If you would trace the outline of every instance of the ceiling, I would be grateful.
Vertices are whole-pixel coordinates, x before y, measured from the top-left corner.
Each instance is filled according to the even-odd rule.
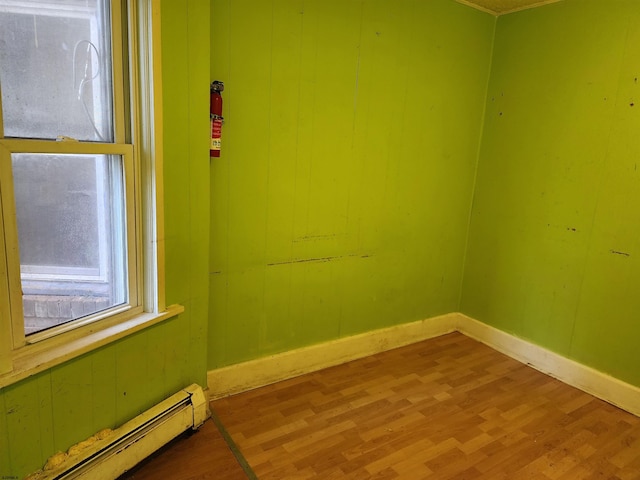
[[[456,0],[459,2],[478,9],[495,15],[499,15],[535,7],[557,2],[562,0]]]

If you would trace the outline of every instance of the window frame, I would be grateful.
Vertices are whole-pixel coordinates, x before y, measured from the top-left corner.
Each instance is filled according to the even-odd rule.
[[[164,245],[162,157],[162,101],[160,47],[160,13],[158,0],[111,0],[113,78],[129,79],[114,83],[114,143],[37,140],[2,138],[2,115],[0,115],[0,388],[112,342],[183,312],[185,308],[179,305],[165,306],[164,287]],[[25,337],[15,214],[11,169],[11,153],[84,153],[121,155],[125,176],[131,180],[125,180],[128,251],[129,301],[125,306],[113,308]],[[127,116],[131,118],[129,125],[124,124]],[[0,91],[0,113],[2,96]]]
[[[12,312],[13,349],[15,349],[53,337],[90,323],[96,322],[108,316],[130,311],[129,315],[140,313],[142,309],[142,303],[138,293],[142,279],[137,260],[139,253],[137,238],[139,234],[136,222],[140,210],[135,200],[136,180],[134,173],[134,160],[133,145],[113,143],[75,142],[57,142],[38,140],[6,139],[0,141],[0,178],[4,179],[5,189],[2,193],[4,197],[5,219],[5,241],[8,252],[19,252],[13,188],[11,174],[11,155],[16,153],[49,154],[91,154],[120,156],[123,164],[124,176],[129,179],[124,181],[125,213],[127,228],[126,248],[127,252],[128,301],[125,305],[113,307],[28,336],[24,332],[24,316],[22,300],[22,281],[18,254],[7,256],[7,271],[9,279],[9,301]]]

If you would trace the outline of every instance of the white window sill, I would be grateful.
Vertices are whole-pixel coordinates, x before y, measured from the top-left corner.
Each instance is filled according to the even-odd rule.
[[[178,315],[184,312],[184,307],[180,305],[170,305],[165,311],[158,313],[142,313],[114,324],[99,328],[100,323],[95,323],[81,329],[81,335],[65,336],[64,342],[56,342],[53,346],[29,345],[15,351],[13,355],[12,370],[0,375],[0,388],[2,388],[101,347],[170,318]]]

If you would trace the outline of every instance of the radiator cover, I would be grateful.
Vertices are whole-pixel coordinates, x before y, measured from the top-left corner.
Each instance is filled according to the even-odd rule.
[[[31,477],[40,480],[101,479],[116,479],[161,447],[188,429],[197,429],[209,416],[208,405],[202,388],[196,384],[192,384],[151,408],[115,430],[108,437],[98,441],[78,454],[70,457],[55,469],[41,471]]]

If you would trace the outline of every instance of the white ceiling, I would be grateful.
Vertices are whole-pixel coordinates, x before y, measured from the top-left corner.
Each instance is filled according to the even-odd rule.
[[[547,4],[559,2],[563,0],[457,0],[458,2],[495,15],[500,15],[526,9],[541,6]]]

